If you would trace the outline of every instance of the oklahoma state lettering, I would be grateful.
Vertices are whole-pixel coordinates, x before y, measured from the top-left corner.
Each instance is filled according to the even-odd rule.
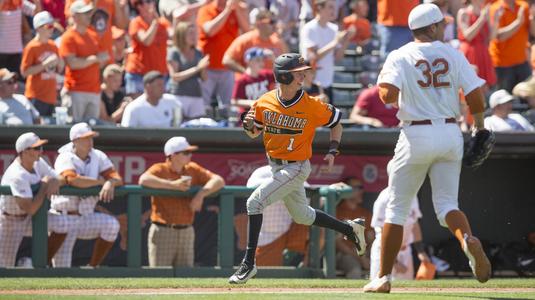
[[[265,130],[270,133],[275,134],[302,134],[304,128],[307,123],[307,119],[291,116],[276,112],[265,110],[263,112],[264,116],[264,120]]]

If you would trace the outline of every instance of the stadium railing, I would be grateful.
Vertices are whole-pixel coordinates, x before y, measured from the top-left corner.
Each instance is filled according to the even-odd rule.
[[[219,199],[220,203],[218,218],[218,265],[214,268],[199,267],[189,268],[160,268],[161,272],[156,268],[142,268],[142,244],[141,229],[142,199],[146,196],[192,196],[198,191],[199,187],[194,187],[188,191],[184,192],[170,190],[146,188],[138,185],[127,185],[116,188],[115,197],[127,197],[127,218],[128,222],[127,245],[127,268],[118,267],[102,268],[69,268],[59,269],[47,268],[47,222],[48,200],[32,218],[32,257],[33,269],[13,268],[0,268],[0,276],[116,276],[120,274],[135,276],[213,277],[229,275],[234,267],[234,215],[235,199],[242,198],[247,198],[254,189],[243,186],[227,186],[211,196]],[[335,261],[335,232],[326,229],[325,238],[325,262],[322,270],[320,261],[319,236],[319,228],[312,226],[310,233],[309,252],[309,268],[262,268],[260,272],[266,277],[294,277],[303,276],[332,278],[336,276]],[[314,186],[307,189],[307,194],[311,199],[311,206],[319,207],[319,197],[325,197],[325,212],[335,216],[337,202],[351,194],[352,188],[331,188],[327,186]],[[59,194],[83,196],[98,195],[100,187],[81,189],[68,186],[63,186]],[[0,186],[0,195],[11,195],[9,186]]]

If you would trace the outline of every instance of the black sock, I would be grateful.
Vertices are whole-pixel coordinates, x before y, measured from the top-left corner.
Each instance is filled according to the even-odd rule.
[[[253,265],[255,262],[255,254],[257,247],[259,235],[261,229],[263,217],[262,213],[256,215],[249,215],[248,230],[248,242],[244,260],[248,265]]]
[[[339,220],[327,214],[321,210],[315,209],[316,215],[313,225],[314,225],[331,229],[341,233],[345,235],[350,235],[353,231],[352,227],[347,223]]]

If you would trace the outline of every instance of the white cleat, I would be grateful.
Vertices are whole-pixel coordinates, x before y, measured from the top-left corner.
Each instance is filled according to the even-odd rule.
[[[358,256],[362,256],[364,255],[366,250],[365,229],[365,219],[359,218],[358,218],[354,220],[347,220],[346,222],[351,226],[353,230],[353,234],[350,236],[345,236],[344,238],[354,243],[356,248]]]
[[[491,275],[491,265],[488,259],[478,238],[465,234],[464,239],[463,250],[469,261],[470,266],[474,275],[479,282],[484,283],[488,281]]]
[[[368,293],[390,293],[391,287],[391,276],[389,275],[384,275],[383,277],[377,278],[374,279],[363,287],[363,292]]]
[[[251,278],[255,276],[257,272],[257,268],[255,264],[251,266],[249,265],[244,262],[243,261],[240,265],[240,266],[236,272],[230,277],[228,282],[231,284],[244,284]]]

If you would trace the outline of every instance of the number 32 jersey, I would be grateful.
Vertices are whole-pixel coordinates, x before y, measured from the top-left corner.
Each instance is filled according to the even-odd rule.
[[[306,92],[302,91],[300,95],[291,101],[287,102],[282,102],[277,94],[277,90],[272,90],[259,98],[253,105],[251,109],[255,111],[255,123],[256,127],[263,130],[263,138],[264,144],[267,154],[271,157],[286,160],[295,160],[300,161],[309,159],[312,154],[312,144],[314,137],[316,128],[324,126],[331,128],[337,125],[341,117],[340,111],[332,105],[324,103],[316,97],[309,96]]]
[[[474,69],[461,52],[448,45],[438,41],[429,43],[411,42],[389,54],[378,78],[378,83],[389,83],[400,89],[398,102],[399,108],[397,116],[400,121],[411,121],[433,119],[457,118],[460,114],[459,89],[463,90],[466,95],[486,82],[477,76]]]

